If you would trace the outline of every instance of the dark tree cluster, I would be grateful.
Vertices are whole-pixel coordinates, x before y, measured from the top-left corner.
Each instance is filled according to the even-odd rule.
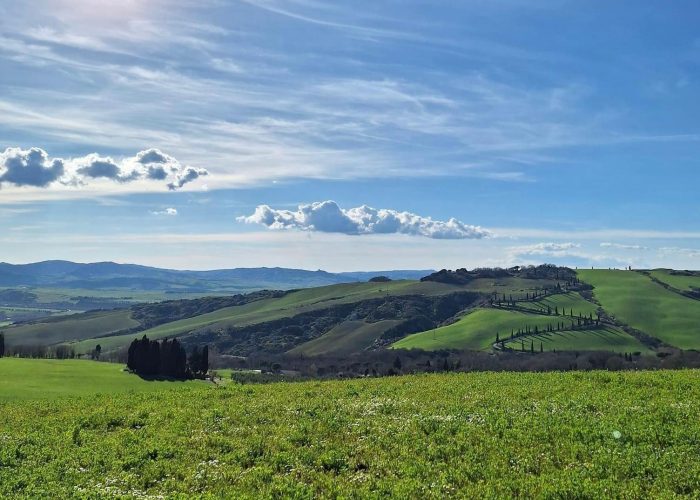
[[[185,379],[206,374],[208,367],[208,347],[204,347],[201,351],[196,347],[188,362],[187,354],[184,348],[176,339],[170,340],[166,339],[160,342],[156,340],[149,340],[145,335],[143,338],[134,340],[129,347],[127,357],[127,367],[132,371],[140,375],[157,377],[158,376],[180,379]]]
[[[209,348],[207,344],[200,349],[198,346],[194,346],[190,355],[188,363],[190,370],[195,377],[203,377],[207,373],[209,365]]]
[[[568,293],[568,287],[562,287],[561,283],[557,282],[556,286],[548,287],[543,287],[539,289],[535,289],[531,292],[526,292],[524,296],[522,294],[514,296],[510,293],[507,297],[505,293],[500,294],[495,291],[489,299],[489,305],[497,307],[502,307],[516,309],[524,309],[518,305],[518,302],[539,302],[543,299],[557,294]],[[551,307],[544,305],[541,310],[549,314],[553,313]]]
[[[478,268],[470,271],[465,268],[461,268],[454,271],[445,269],[436,272],[422,278],[421,281],[431,281],[459,285],[466,284],[478,278],[487,278],[494,279],[511,277],[512,275],[509,270],[498,268]]]
[[[506,269],[498,268],[476,268],[472,270],[468,270],[465,268],[456,269],[455,271],[443,269],[430,275],[421,278],[421,281],[433,281],[452,284],[466,284],[476,279],[483,278],[494,279],[512,277],[531,279],[545,279],[566,282],[569,286],[573,286],[579,283],[574,270],[566,267],[561,267],[550,264],[535,266],[517,266]]]

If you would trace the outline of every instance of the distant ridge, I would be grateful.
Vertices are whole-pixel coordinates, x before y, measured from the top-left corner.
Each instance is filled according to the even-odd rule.
[[[418,279],[433,272],[433,270],[390,270],[332,273],[321,270],[314,271],[276,267],[239,268],[198,271],[164,269],[132,264],[120,264],[112,262],[81,263],[59,260],[50,260],[27,264],[0,263],[0,287],[16,287],[20,286],[66,288],[93,290],[120,289],[151,291],[194,292],[198,293],[263,289],[285,289],[302,288],[349,282],[366,281],[371,278],[380,275],[393,279]]]

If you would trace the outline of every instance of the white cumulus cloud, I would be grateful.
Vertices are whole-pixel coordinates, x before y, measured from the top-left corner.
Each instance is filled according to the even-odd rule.
[[[62,159],[50,159],[45,151],[39,148],[32,148],[25,150],[18,148],[7,148],[0,156],[0,186],[6,183],[23,186],[45,187],[59,180],[65,173],[65,165]]]
[[[259,205],[251,215],[236,218],[241,222],[264,225],[271,229],[294,229],[354,235],[379,234],[389,234],[396,233],[422,236],[435,239],[478,239],[490,236],[490,232],[478,226],[468,225],[454,218],[444,221],[436,220],[408,212],[401,212],[389,209],[377,209],[364,205],[356,208],[342,209],[335,201],[329,201],[300,205],[296,211],[274,209],[267,205]]]
[[[169,207],[162,210],[157,210],[151,211],[152,216],[153,215],[160,216],[174,216],[178,215],[178,213],[177,209]]]
[[[169,190],[175,190],[209,173],[206,169],[182,165],[178,160],[154,148],[138,152],[135,156],[116,160],[93,153],[81,157],[67,158],[50,158],[45,150],[35,147],[26,150],[11,147],[0,153],[0,186],[26,186],[48,188],[58,185],[69,186],[77,186],[89,184],[93,181],[104,180],[120,183],[128,183],[136,181],[163,181]]]
[[[186,184],[192,182],[200,177],[208,175],[208,171],[202,168],[186,167],[186,168],[177,172],[175,176],[175,180],[167,184],[169,190],[176,190],[182,187]]]

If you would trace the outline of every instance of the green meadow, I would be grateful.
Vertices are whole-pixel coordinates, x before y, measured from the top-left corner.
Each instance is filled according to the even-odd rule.
[[[575,331],[545,332],[506,342],[504,346],[516,350],[529,350],[534,347],[535,352],[539,352],[541,347],[544,351],[563,350],[569,351],[596,350],[629,353],[637,353],[648,354],[652,352],[649,348],[630,335],[618,328],[609,326],[603,326],[598,328]]]
[[[160,383],[145,391],[139,379],[127,390],[118,367],[106,366],[112,382],[85,387],[77,394],[51,392],[52,385],[71,386],[102,371],[95,363],[84,363],[77,374],[65,379],[46,376],[47,364],[18,361],[44,388],[35,396],[52,400],[11,397],[0,399],[0,498],[374,498],[385,497],[408,498],[669,498],[695,495],[700,489],[700,375],[699,371],[432,374],[343,381],[279,383],[261,385]],[[0,394],[6,395],[8,388],[0,385]]]
[[[651,271],[649,274],[660,281],[682,291],[690,291],[694,289],[700,289],[700,274],[689,275],[679,274],[676,272],[671,272],[670,270],[660,269]]]
[[[5,335],[7,344],[47,345],[78,340],[106,335],[126,329],[138,326],[139,322],[131,318],[129,310],[123,309],[112,311],[98,311],[62,317],[55,317],[31,323],[18,325],[5,329]]]
[[[433,350],[446,349],[461,349],[484,350],[491,349],[498,333],[501,339],[508,339],[513,331],[527,327],[533,329],[537,327],[540,333],[526,336],[523,340],[529,351],[530,341],[534,341],[538,350],[541,341],[547,350],[566,350],[570,349],[595,350],[600,349],[620,352],[649,351],[646,347],[633,337],[618,329],[607,329],[553,332],[548,334],[544,331],[548,325],[564,322],[568,325],[573,318],[566,316],[552,316],[491,308],[484,308],[469,313],[453,324],[429,331],[411,335],[394,343],[392,348]],[[506,346],[520,350],[520,338]]]
[[[629,271],[611,270],[581,270],[578,274],[582,280],[594,286],[593,294],[606,311],[620,321],[659,339],[672,346],[684,349],[700,349],[700,301],[692,299],[666,289],[641,273]]]
[[[109,394],[117,394],[133,392],[161,390],[176,386],[200,384],[200,382],[183,382],[147,381],[124,371],[124,365],[83,360],[24,359],[10,358],[0,358],[0,404],[10,401],[21,400],[50,400],[73,396],[93,396],[100,393]]]

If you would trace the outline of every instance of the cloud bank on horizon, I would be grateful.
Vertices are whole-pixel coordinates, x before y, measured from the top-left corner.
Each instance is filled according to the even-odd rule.
[[[293,229],[353,235],[382,234],[403,234],[428,237],[434,239],[479,239],[489,237],[490,232],[480,227],[466,224],[454,218],[445,221],[437,220],[408,212],[402,212],[390,209],[378,209],[364,205],[344,210],[334,201],[328,200],[321,202],[299,205],[296,211],[275,209],[267,205],[258,205],[252,215],[236,218],[240,222],[263,225],[271,229]]]
[[[56,186],[76,187],[90,184],[93,180],[105,180],[123,184],[140,181],[166,182],[166,187],[170,190],[177,190],[201,177],[208,175],[207,169],[184,166],[176,159],[155,148],[140,151],[134,156],[117,161],[108,156],[104,157],[96,153],[74,158],[50,158],[46,151],[37,147],[26,149],[8,147],[0,155],[0,187],[7,185],[18,187],[50,188]]]

